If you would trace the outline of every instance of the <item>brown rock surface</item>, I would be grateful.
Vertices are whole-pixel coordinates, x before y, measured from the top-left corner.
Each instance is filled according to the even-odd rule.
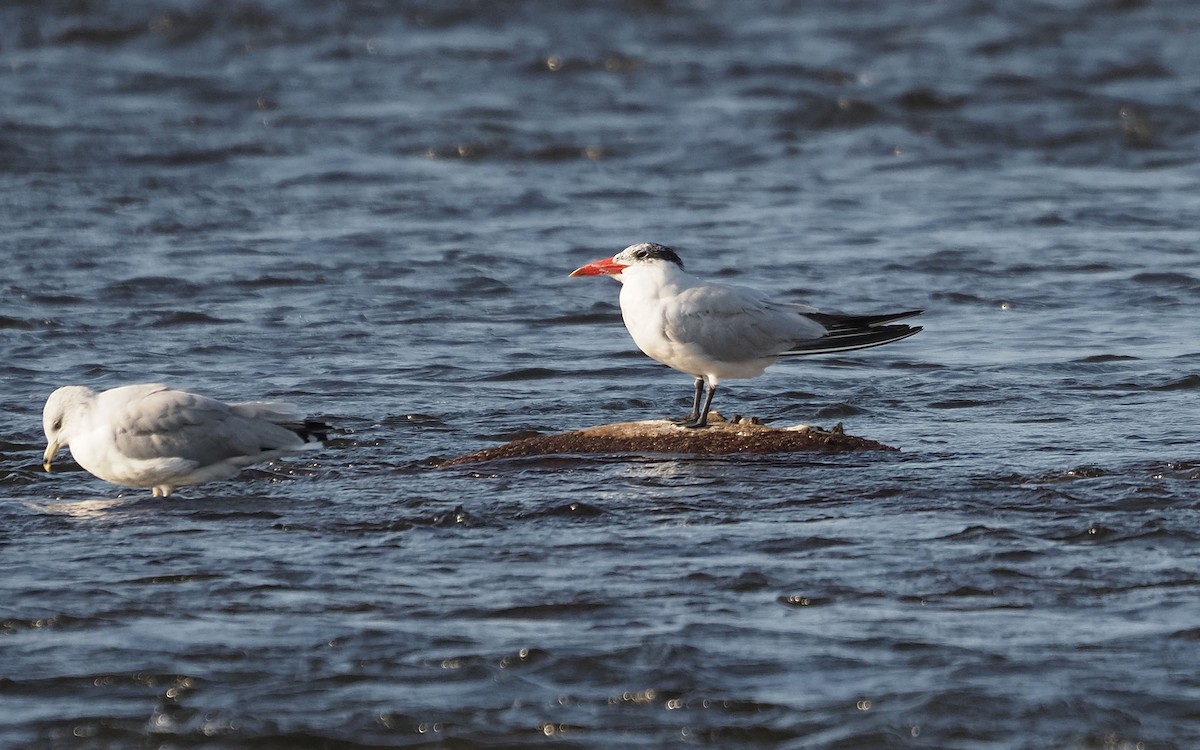
[[[831,432],[807,426],[785,428],[767,426],[748,419],[730,422],[713,413],[707,429],[688,429],[660,420],[607,424],[564,433],[528,437],[444,461],[440,467],[516,458],[563,454],[681,454],[704,455],[759,454],[798,452],[821,452],[832,453],[876,450],[895,451],[899,449],[869,439],[844,434],[839,423]]]

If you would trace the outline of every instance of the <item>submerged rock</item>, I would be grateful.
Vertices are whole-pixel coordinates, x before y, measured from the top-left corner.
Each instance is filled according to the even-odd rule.
[[[869,439],[845,434],[840,423],[830,431],[807,425],[783,428],[760,424],[757,419],[735,417],[735,421],[727,421],[717,413],[711,413],[709,427],[704,429],[688,429],[664,420],[658,420],[607,424],[569,432],[523,438],[445,461],[440,466],[448,466],[506,459],[563,454],[686,454],[699,455],[762,454],[798,452],[819,452],[832,453],[879,450],[895,452],[899,449]]]

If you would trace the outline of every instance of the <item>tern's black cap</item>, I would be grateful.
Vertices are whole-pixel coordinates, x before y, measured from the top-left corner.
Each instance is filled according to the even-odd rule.
[[[683,262],[677,253],[671,248],[655,243],[640,243],[626,248],[621,254],[633,260],[643,261],[656,259],[669,261],[683,268]]]

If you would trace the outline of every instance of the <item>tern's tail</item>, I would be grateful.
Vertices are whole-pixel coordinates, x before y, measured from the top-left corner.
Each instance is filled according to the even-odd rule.
[[[921,331],[923,327],[904,324],[884,325],[895,321],[921,314],[923,310],[912,310],[897,313],[874,315],[850,315],[812,312],[803,315],[823,326],[827,331],[821,338],[797,342],[780,356],[794,356],[845,351],[873,347],[904,339]]]

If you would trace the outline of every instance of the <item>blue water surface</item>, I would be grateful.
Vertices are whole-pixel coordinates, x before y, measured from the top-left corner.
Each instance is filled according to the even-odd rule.
[[[716,747],[727,748],[1194,748],[1200,741],[1200,425],[1200,356],[1195,311],[1200,299],[1200,17],[1188,0],[1077,0],[931,3],[639,0],[593,2],[16,2],[0,6],[0,603],[0,746],[18,748]],[[783,424],[831,425],[902,448],[899,453],[709,458],[640,455],[544,458],[437,470],[435,462],[526,435],[686,412],[692,383],[637,352],[620,322],[615,283],[565,277],[574,267],[640,240],[673,245],[694,273],[828,309],[865,313],[924,306],[923,334],[890,347],[778,364],[762,378],[723,386],[716,408]],[[59,384],[104,387],[159,380],[229,400],[286,399],[349,430],[321,453],[272,463],[162,500],[107,484],[79,470],[42,472],[41,404]]]

